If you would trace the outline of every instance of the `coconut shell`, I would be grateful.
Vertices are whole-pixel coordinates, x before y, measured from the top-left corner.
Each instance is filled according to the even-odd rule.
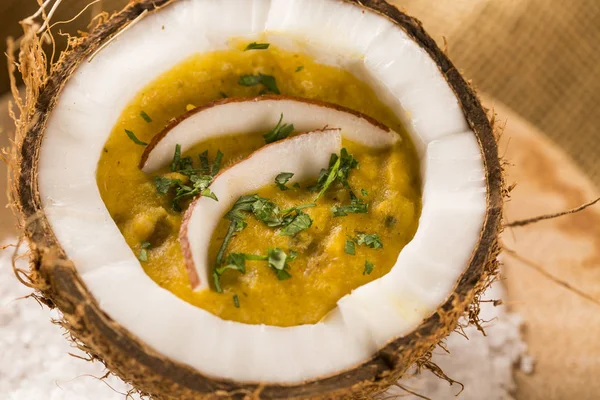
[[[498,233],[501,228],[503,189],[502,171],[492,126],[476,94],[433,40],[423,29],[420,22],[381,0],[346,0],[351,3],[383,15],[393,21],[430,55],[455,93],[467,119],[480,144],[486,170],[487,192],[487,211],[479,244],[474,250],[471,261],[449,298],[413,332],[388,344],[361,365],[335,375],[295,385],[265,384],[246,384],[206,376],[187,366],[169,359],[146,345],[105,314],[82,281],[72,262],[66,256],[44,215],[37,184],[38,156],[48,117],[54,107],[63,87],[77,66],[146,10],[151,11],[167,4],[170,0],[140,0],[134,2],[86,35],[73,41],[74,45],[53,68],[49,76],[43,79],[40,87],[30,91],[35,97],[20,121],[13,173],[13,200],[31,250],[31,280],[47,304],[60,308],[64,316],[63,324],[80,348],[105,364],[107,368],[143,393],[162,399],[244,398],[249,397],[274,399],[301,398],[333,399],[338,398],[364,398],[393,384],[413,364],[426,367],[430,350],[456,327],[459,317],[467,314],[471,322],[477,322],[478,296],[497,271]]]

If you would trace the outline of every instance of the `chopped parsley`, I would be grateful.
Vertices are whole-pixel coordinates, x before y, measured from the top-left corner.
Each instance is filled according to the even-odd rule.
[[[170,167],[171,171],[181,174],[187,177],[189,181],[185,182],[180,179],[173,179],[163,176],[156,176],[154,179],[157,191],[160,195],[166,195],[174,188],[174,197],[172,203],[173,210],[177,211],[181,211],[180,201],[188,198],[192,198],[198,195],[208,197],[218,202],[217,196],[207,187],[212,183],[213,178],[219,171],[223,155],[219,149],[215,159],[211,167],[208,163],[208,151],[203,152],[200,156],[200,169],[194,168],[192,157],[181,157],[181,146],[177,143]]]
[[[273,76],[260,73],[257,75],[241,75],[238,81],[238,84],[244,86],[255,86],[259,84],[264,85],[267,90],[271,92],[276,94],[280,94],[280,92],[276,82],[276,80]]]
[[[376,249],[383,248],[383,244],[378,235],[379,234],[372,234],[358,233],[355,239],[356,244],[360,245],[364,245],[373,249]]]
[[[237,294],[234,294],[233,297],[233,301],[235,308],[240,308],[239,298]]]
[[[148,123],[151,123],[152,121],[151,117],[144,111],[143,110],[140,112],[140,116]]]
[[[366,197],[367,195],[368,197],[368,192],[367,190],[363,188],[362,190],[361,188],[361,192],[362,196]]]
[[[280,248],[269,248],[266,255],[259,255],[240,253],[230,253],[227,258],[225,265],[220,267],[216,267],[213,271],[213,281],[217,292],[222,293],[223,291],[220,280],[225,271],[230,270],[237,271],[242,274],[246,273],[245,261],[267,261],[269,266],[275,273],[279,280],[285,280],[291,278],[291,274],[287,271],[289,263],[296,259],[297,254],[294,250],[290,250],[288,254]]]
[[[220,96],[225,99],[229,97],[228,96],[225,92],[221,91],[220,92]]]
[[[279,174],[278,174],[275,179],[275,183],[279,188],[279,189],[283,191],[291,189],[285,185],[294,175],[295,174],[287,172],[283,172]]]
[[[280,118],[276,126],[271,130],[263,135],[265,140],[266,144],[269,144],[283,139],[288,137],[294,130],[294,125],[286,123],[282,125],[283,118],[283,114],[281,114]]]
[[[351,255],[355,255],[355,245],[354,241],[350,240],[346,240],[344,251],[345,253]]]
[[[138,256],[138,259],[143,262],[147,262],[148,260],[148,250],[151,246],[151,243],[146,241],[141,243],[141,249]]]
[[[253,42],[249,44],[248,44],[244,51],[253,50],[264,50],[269,48],[270,44],[268,43],[261,43]]]
[[[304,66],[298,66],[295,71],[295,72],[299,72],[303,70],[304,68]]]
[[[136,144],[139,145],[146,146],[149,144],[138,139],[134,133],[132,131],[125,129],[125,132],[130,139]]]
[[[367,260],[365,262],[364,272],[363,270],[363,275],[369,275],[373,272],[374,266],[375,265]]]
[[[348,179],[350,170],[358,167],[358,162],[353,156],[348,153],[347,149],[342,148],[340,155],[334,154],[331,155],[328,169],[323,169],[318,177],[317,184],[311,188],[315,191],[319,191],[319,193],[315,199],[315,203],[321,197],[334,182],[339,182],[344,188],[349,188]]]
[[[293,236],[302,231],[309,228],[312,224],[312,220],[309,215],[301,211],[296,211],[297,215],[292,219],[290,223],[281,230],[280,235],[283,236]]]
[[[350,205],[336,206],[338,205],[332,206],[331,210],[334,216],[335,217],[346,216],[350,213],[357,214],[364,213],[368,213],[368,203],[366,203],[362,200],[356,197],[352,191],[350,191],[351,202]]]

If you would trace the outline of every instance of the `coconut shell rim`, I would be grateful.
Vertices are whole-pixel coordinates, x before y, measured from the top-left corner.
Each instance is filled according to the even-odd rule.
[[[423,29],[421,23],[382,0],[337,0],[368,9],[384,16],[400,27],[432,58],[456,95],[465,116],[479,143],[486,172],[487,196],[487,210],[480,238],[468,266],[449,298],[430,316],[408,335],[393,340],[360,365],[332,376],[292,385],[236,382],[207,376],[181,363],[169,359],[147,346],[104,313],[86,287],[71,261],[66,256],[44,215],[37,183],[38,157],[47,120],[67,80],[79,64],[144,12],[152,11],[178,0],[137,0],[86,35],[63,57],[42,86],[23,138],[18,144],[17,165],[14,171],[15,201],[32,254],[32,278],[47,304],[58,307],[65,316],[64,324],[82,349],[106,364],[108,368],[142,392],[168,398],[243,397],[247,395],[269,398],[335,398],[375,393],[394,383],[404,371],[428,352],[455,327],[459,317],[465,314],[495,272],[504,193],[502,171],[492,125],[476,94],[444,53]]]

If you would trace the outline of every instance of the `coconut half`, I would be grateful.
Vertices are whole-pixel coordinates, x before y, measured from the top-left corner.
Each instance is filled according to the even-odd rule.
[[[387,147],[399,141],[401,137],[386,126],[365,115],[340,106],[319,101],[282,96],[265,96],[248,99],[226,99],[194,109],[172,122],[150,142],[142,156],[140,167],[145,173],[151,173],[168,164],[172,160],[173,150],[178,143],[183,153],[199,142],[212,138],[235,134],[249,134],[268,131],[277,124],[280,118],[284,118],[286,123],[294,125],[296,131],[305,132],[330,126],[341,129],[345,138],[370,147]]]
[[[329,129],[302,134],[268,145],[254,152],[248,157],[220,173],[211,184],[211,190],[219,200],[215,201],[201,196],[191,203],[184,217],[179,236],[191,284],[195,290],[207,289],[212,269],[209,265],[208,250],[213,232],[222,217],[239,197],[257,190],[273,182],[276,176],[283,170],[294,174],[294,181],[301,181],[317,177],[321,169],[327,167],[332,153],[338,154],[342,147],[342,135],[340,129]]]
[[[418,22],[381,0],[138,0],[84,37],[54,68],[21,127],[15,178],[15,198],[33,254],[32,279],[48,304],[58,306],[65,316],[64,324],[91,355],[103,361],[109,369],[144,392],[166,399],[225,398],[316,398],[363,397],[391,385],[455,327],[459,317],[468,312],[475,319],[477,306],[470,307],[496,268],[497,235],[500,228],[502,199],[502,175],[492,128],[476,95]],[[413,240],[402,250],[393,271],[343,297],[327,319],[318,324],[281,328],[228,322],[187,303],[155,284],[145,273],[104,206],[96,184],[95,173],[103,146],[124,106],[150,81],[194,53],[225,49],[232,37],[254,40],[264,35],[302,39],[306,50],[322,61],[349,69],[382,88],[381,98],[405,121],[422,162],[423,208],[419,228]]]

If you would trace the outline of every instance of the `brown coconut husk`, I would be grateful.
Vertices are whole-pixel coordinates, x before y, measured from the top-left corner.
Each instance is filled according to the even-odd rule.
[[[177,0],[136,0],[106,21],[102,22],[88,34],[69,40],[70,46],[60,57],[58,63],[48,63],[41,48],[41,40],[32,21],[23,24],[25,35],[20,44],[19,68],[26,84],[27,94],[24,102],[16,101],[20,111],[17,121],[17,133],[14,146],[7,159],[11,169],[12,185],[10,196],[23,233],[30,246],[31,267],[27,275],[39,298],[50,307],[58,307],[64,315],[62,324],[69,332],[73,341],[93,359],[102,361],[107,368],[143,393],[162,399],[256,398],[274,399],[297,398],[333,399],[344,398],[367,398],[393,385],[415,362],[420,367],[434,369],[428,358],[430,351],[456,327],[462,316],[478,326],[479,297],[497,274],[498,235],[501,228],[503,198],[506,194],[493,127],[475,92],[422,27],[420,22],[381,0],[341,0],[383,15],[395,23],[428,52],[456,94],[468,122],[479,142],[485,164],[487,191],[487,210],[481,235],[468,266],[448,299],[412,332],[387,344],[369,359],[349,370],[300,384],[286,385],[263,383],[243,383],[206,376],[187,366],[167,358],[138,339],[104,313],[81,279],[71,260],[67,258],[45,216],[37,187],[38,156],[48,117],[54,107],[63,87],[79,64],[99,51],[115,36],[148,13]],[[14,46],[8,50],[13,54]]]

